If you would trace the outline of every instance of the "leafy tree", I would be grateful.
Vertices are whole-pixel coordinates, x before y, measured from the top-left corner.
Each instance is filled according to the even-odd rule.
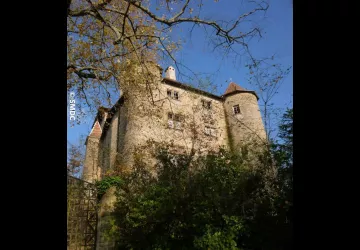
[[[277,173],[276,178],[271,181],[275,192],[275,196],[267,196],[268,200],[264,203],[259,203],[259,207],[253,221],[248,221],[251,235],[248,240],[254,249],[264,249],[265,244],[267,249],[292,249],[292,229],[293,191],[293,109],[287,109],[281,120],[279,128],[279,140],[272,145],[272,160],[275,160]],[[272,198],[272,204],[268,202]]]
[[[73,176],[77,177],[80,176],[82,169],[84,161],[85,154],[84,153],[84,147],[80,140],[80,144],[72,144],[68,142],[67,155],[67,174]]]
[[[281,140],[278,144],[277,142],[278,149],[277,153],[283,153],[282,157],[278,156],[279,157],[280,157],[279,161],[284,164],[283,166],[288,168],[292,168],[293,150],[293,109],[287,109],[282,118],[281,123],[279,127],[279,139]]]
[[[256,1],[250,1],[242,6],[242,12],[227,20],[212,20],[203,15],[204,5],[215,4],[223,4],[216,0],[212,3],[208,1],[198,0],[111,0],[67,0],[67,86],[68,90],[74,91],[81,102],[76,104],[97,108],[106,99],[110,105],[112,93],[126,89],[126,84],[135,84],[123,80],[123,73],[128,71],[129,65],[141,65],[144,73],[152,71],[146,67],[145,61],[157,61],[170,59],[178,68],[182,62],[176,60],[174,53],[182,48],[185,42],[184,30],[188,28],[190,37],[192,32],[198,32],[203,31],[203,35],[207,37],[216,50],[220,50],[225,53],[234,53],[238,54],[249,51],[248,47],[250,39],[261,35],[260,28],[255,25],[247,25],[257,13],[264,13],[268,7],[267,2],[262,0]]]
[[[231,153],[224,150],[195,159],[185,155],[174,155],[165,150],[160,150],[157,157],[159,161],[156,174],[148,172],[145,168],[145,163],[138,158],[133,172],[129,175],[123,177],[123,181],[118,190],[116,209],[116,229],[115,234],[118,240],[118,249],[272,249],[291,249],[292,235],[292,162],[292,110],[288,110],[284,115],[279,129],[282,140],[272,146],[272,151],[256,152],[256,161],[252,160],[253,154],[247,150],[243,150],[238,154]]]

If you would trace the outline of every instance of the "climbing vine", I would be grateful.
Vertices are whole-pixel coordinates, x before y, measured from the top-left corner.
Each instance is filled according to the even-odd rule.
[[[97,189],[97,197],[99,201],[105,193],[111,186],[120,187],[123,182],[123,180],[118,176],[108,176],[101,180],[96,182],[95,184]]]

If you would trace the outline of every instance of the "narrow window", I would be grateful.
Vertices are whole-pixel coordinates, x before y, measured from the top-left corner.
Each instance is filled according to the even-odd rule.
[[[181,125],[182,125],[180,121],[176,121],[175,124],[175,129],[181,130]]]
[[[167,96],[171,98],[172,97],[172,93],[171,90],[167,90]]]
[[[174,128],[173,118],[173,114],[172,113],[168,113],[168,127],[170,128]]]
[[[179,129],[180,130],[182,126],[181,121],[182,123],[182,119],[181,115],[175,114],[174,117],[174,119],[173,119],[175,123],[175,129]]]
[[[179,99],[179,95],[178,92],[174,91],[174,99],[178,100]]]
[[[239,105],[235,105],[234,107],[233,105],[233,110],[234,114],[240,114],[241,112],[240,113],[240,109]]]
[[[174,124],[172,120],[168,120],[168,127],[170,128],[174,128]]]

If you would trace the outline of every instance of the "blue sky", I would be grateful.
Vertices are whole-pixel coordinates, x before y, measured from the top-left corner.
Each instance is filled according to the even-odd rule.
[[[217,94],[221,94],[225,91],[230,79],[246,89],[252,89],[252,86],[246,82],[248,70],[244,66],[246,62],[244,59],[234,61],[230,56],[225,58],[219,53],[211,53],[212,49],[208,45],[209,41],[204,37],[202,31],[193,33],[191,39],[186,35],[186,43],[181,51],[176,53],[176,59],[180,61],[195,72],[200,72],[213,73],[211,79],[212,84],[217,86]],[[255,56],[262,57],[270,56],[276,54],[277,62],[286,67],[292,66],[293,58],[293,12],[291,0],[270,0],[270,6],[265,16],[257,17],[256,22],[263,30],[263,37],[259,42],[257,38],[251,41],[250,47]],[[240,2],[246,2],[239,0],[221,0],[217,3],[210,1],[204,1],[205,4],[202,11],[202,16],[211,18],[215,20],[230,20],[229,18],[237,16],[244,9]],[[293,81],[292,69],[283,83],[278,93],[273,100],[276,107],[283,108],[292,105]],[[82,124],[71,127],[68,114],[67,138],[69,142],[75,144],[79,143],[80,137],[89,134],[94,117],[90,116],[83,121]],[[181,35],[186,33],[175,29],[173,33]],[[183,31],[187,30],[187,26],[183,27]],[[160,65],[165,69],[168,65]],[[180,81],[184,79],[177,77]]]

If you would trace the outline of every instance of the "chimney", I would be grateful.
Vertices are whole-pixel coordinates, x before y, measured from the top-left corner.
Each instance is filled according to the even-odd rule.
[[[174,67],[170,66],[165,70],[165,77],[168,78],[172,80],[176,80],[176,76]]]

